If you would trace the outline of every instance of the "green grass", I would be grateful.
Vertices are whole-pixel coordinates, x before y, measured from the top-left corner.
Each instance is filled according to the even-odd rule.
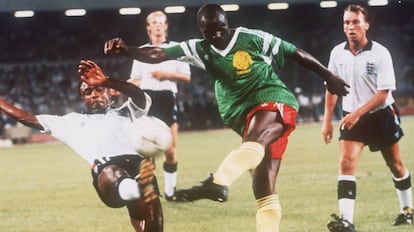
[[[109,209],[101,203],[92,186],[88,164],[67,147],[58,142],[43,144],[32,144],[0,149],[0,231],[20,231],[24,232],[37,231],[100,231],[105,232],[132,231],[126,209]],[[290,138],[290,143],[280,171],[277,187],[283,209],[281,232],[314,232],[327,231],[326,226],[330,213],[337,212],[336,189],[338,146],[336,141],[329,145],[323,144],[319,124],[300,125]],[[255,231],[255,203],[252,195],[250,177],[246,173],[231,186],[229,202],[219,203],[204,200],[193,203],[179,204],[170,203],[162,199],[165,219],[165,232],[240,232]],[[414,231],[413,227],[391,227],[390,223],[398,213],[398,203],[389,172],[379,153],[371,153],[366,149],[361,158],[357,171],[358,194],[356,206],[355,223],[358,232]],[[231,130],[213,130],[200,132],[181,132],[179,139],[179,178],[178,183],[179,187],[192,185],[205,178],[209,172],[214,172],[227,153],[239,145],[241,139]],[[401,142],[401,151],[404,160],[410,171],[414,174],[414,117],[404,117],[403,126],[406,135]],[[162,170],[158,168],[159,182],[163,185]],[[157,167],[161,167],[162,158],[157,160]]]

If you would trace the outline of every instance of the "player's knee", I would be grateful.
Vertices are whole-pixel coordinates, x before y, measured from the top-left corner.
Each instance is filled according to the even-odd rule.
[[[122,199],[119,193],[119,185],[122,180],[128,177],[128,174],[122,170],[118,170],[116,167],[110,166],[104,168],[100,174],[99,173],[97,188],[99,197],[107,206],[113,208],[117,208],[122,207],[126,205],[126,201]],[[121,176],[121,178],[118,177]]]

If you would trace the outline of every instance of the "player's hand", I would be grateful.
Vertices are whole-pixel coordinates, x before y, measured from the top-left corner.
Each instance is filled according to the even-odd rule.
[[[167,80],[169,76],[171,76],[168,72],[162,71],[155,71],[151,72],[152,77],[160,81],[165,80]]]
[[[355,111],[344,116],[341,120],[339,124],[341,130],[344,130],[345,128],[349,130],[353,128],[358,121],[359,121],[360,117]]]
[[[127,46],[125,42],[120,38],[114,38],[105,42],[104,47],[104,53],[107,54],[120,54],[124,53],[127,48]]]
[[[325,143],[325,144],[329,144],[332,140],[333,130],[333,126],[331,121],[327,122],[328,121],[324,121],[322,125],[322,136]]]
[[[333,75],[328,79],[326,80],[324,84],[325,84],[327,89],[331,94],[335,94],[339,96],[345,96],[350,92],[346,89],[350,87],[344,80],[337,76]]]
[[[80,75],[81,80],[85,82],[89,85],[96,86],[102,86],[105,81],[107,80],[107,76],[104,74],[102,70],[97,64],[90,60],[81,60],[79,65],[78,72]]]

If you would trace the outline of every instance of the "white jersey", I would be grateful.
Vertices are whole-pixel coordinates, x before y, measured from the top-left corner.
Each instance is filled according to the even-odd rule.
[[[348,95],[343,97],[342,106],[344,111],[350,112],[354,111],[369,101],[378,90],[390,90],[386,101],[381,105],[371,111],[372,112],[382,109],[395,102],[391,91],[396,89],[396,84],[392,58],[387,48],[374,41],[370,41],[368,45],[360,52],[356,55],[352,54],[346,41],[333,48],[331,52],[328,67],[332,72],[338,75],[346,81],[350,86]]]
[[[177,81],[165,80],[160,81],[153,77],[151,73],[158,70],[158,71],[175,72],[184,73],[190,75],[190,68],[188,64],[178,61],[174,60],[170,60],[155,64],[144,63],[134,59],[132,66],[131,74],[130,75],[131,79],[136,79],[140,81],[140,88],[144,90],[153,90],[157,91],[166,90],[177,94]],[[171,42],[163,43],[160,47],[164,48],[172,46],[178,44],[177,42]],[[140,47],[150,46],[150,44],[146,44]]]
[[[94,160],[105,156],[116,156],[128,154],[137,154],[131,137],[135,132],[132,125],[134,120],[139,120],[139,117],[146,115],[151,105],[151,98],[146,94],[146,108],[142,109],[135,105],[130,99],[123,105],[119,108],[109,110],[105,113],[99,114],[90,114],[70,113],[62,116],[52,115],[36,115],[45,132],[49,133],[69,146],[88,162],[92,165]]]

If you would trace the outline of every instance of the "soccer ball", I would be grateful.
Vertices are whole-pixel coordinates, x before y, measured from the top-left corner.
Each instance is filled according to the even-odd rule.
[[[161,154],[167,150],[171,146],[172,142],[172,137],[170,129],[167,124],[155,117],[151,116],[143,116],[135,120],[134,125],[137,136],[133,138],[136,151],[140,154],[146,157],[155,157]]]

